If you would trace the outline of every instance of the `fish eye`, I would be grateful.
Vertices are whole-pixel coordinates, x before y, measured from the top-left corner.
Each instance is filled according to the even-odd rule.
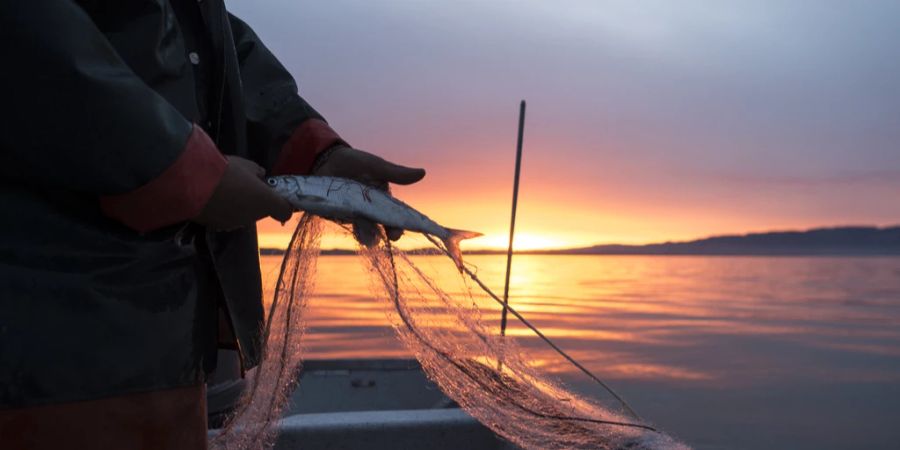
[[[275,186],[278,184],[278,180],[274,178],[269,178],[267,181],[270,186]]]

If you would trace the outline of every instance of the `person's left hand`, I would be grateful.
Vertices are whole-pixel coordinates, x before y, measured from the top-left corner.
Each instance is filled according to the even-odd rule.
[[[411,168],[395,164],[370,153],[352,148],[345,145],[340,145],[327,151],[330,153],[322,156],[326,157],[315,169],[312,175],[339,177],[353,179],[389,193],[389,183],[407,185],[420,181],[425,175],[425,170],[421,168]],[[371,246],[377,243],[380,235],[376,225],[368,220],[353,220],[353,231],[356,238],[362,245]],[[395,241],[402,235],[403,229],[385,228],[388,238]]]

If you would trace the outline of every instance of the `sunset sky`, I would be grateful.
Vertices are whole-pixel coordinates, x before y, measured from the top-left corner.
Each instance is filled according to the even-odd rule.
[[[301,83],[301,92],[351,144],[406,165],[426,167],[428,174],[420,184],[395,190],[397,196],[446,226],[482,231],[486,236],[468,244],[468,248],[504,247],[509,218],[518,100],[528,100],[518,227],[518,248],[583,246],[598,243],[638,243],[688,239],[715,234],[850,224],[900,224],[900,2],[892,1],[668,1],[530,0],[512,1],[272,0],[230,2],[231,11],[250,23]],[[269,220],[261,225],[261,245],[284,246],[288,230]],[[342,245],[332,239],[325,246]]]

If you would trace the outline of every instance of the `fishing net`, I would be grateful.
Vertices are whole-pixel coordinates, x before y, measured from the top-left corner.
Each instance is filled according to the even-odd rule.
[[[618,407],[603,404],[570,391],[560,382],[543,375],[530,365],[515,339],[496,335],[488,330],[470,290],[451,296],[443,290],[403,252],[392,247],[388,240],[382,246],[361,249],[360,253],[373,275],[373,281],[385,304],[388,317],[401,341],[415,354],[429,378],[466,411],[497,434],[524,449],[623,449],[688,448],[643,423],[623,401]],[[287,396],[295,385],[300,361],[299,340],[303,333],[299,316],[310,289],[320,228],[316,220],[304,217],[298,226],[284,260],[265,334],[267,338],[263,359],[233,419],[212,443],[214,448],[240,449],[266,447],[273,443],[276,423]],[[492,292],[470,271],[464,271],[495,299]],[[530,326],[519,313],[511,309],[512,314]],[[587,373],[580,365],[554,346],[563,355]],[[429,239],[435,246],[447,252],[436,240]]]
[[[302,313],[313,286],[321,232],[320,221],[314,216],[305,214],[301,218],[285,253],[272,302],[263,332],[264,344],[261,361],[256,369],[248,373],[247,386],[234,412],[223,428],[210,442],[210,448],[233,450],[272,448],[277,436],[277,424],[287,400],[297,383],[302,354],[301,341],[304,331],[304,326]]]
[[[429,378],[439,385],[442,391],[470,414],[499,435],[525,449],[591,449],[686,448],[627,414],[601,405],[568,390],[560,383],[540,374],[526,361],[525,354],[512,338],[500,336],[487,330],[470,292],[451,297],[439,287],[402,252],[395,250],[388,241],[382,248],[360,250],[380,283],[383,296],[389,304],[388,316],[399,337],[418,359]]]

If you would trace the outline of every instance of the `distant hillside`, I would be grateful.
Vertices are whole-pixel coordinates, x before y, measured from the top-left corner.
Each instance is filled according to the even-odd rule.
[[[630,254],[653,255],[900,255],[900,226],[883,228],[869,227],[846,227],[814,229],[806,231],[786,231],[720,236],[684,242],[670,242],[637,246],[627,245],[600,245],[584,248],[536,252],[543,254],[612,254],[625,255]]]
[[[776,256],[801,255],[900,255],[900,225],[886,228],[868,227],[846,227],[822,228],[803,231],[785,231],[719,236],[684,242],[671,242],[643,245],[624,245],[614,244],[570,249],[521,251],[516,254],[587,255],[770,255]],[[506,254],[501,250],[475,250],[464,252],[470,254]],[[324,254],[339,255],[356,254],[349,250],[324,250]],[[281,249],[262,249],[261,254],[283,254]],[[413,250],[411,253],[433,253],[432,249]]]

